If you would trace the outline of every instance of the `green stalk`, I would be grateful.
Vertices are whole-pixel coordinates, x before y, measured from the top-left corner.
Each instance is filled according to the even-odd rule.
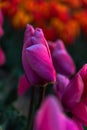
[[[42,86],[40,86],[39,91],[39,98],[38,107],[39,107],[44,99],[46,90],[46,85]]]
[[[33,118],[34,114],[33,116],[34,110],[34,105],[35,95],[36,87],[33,87],[30,97],[31,97],[30,100],[29,108],[28,119],[26,130],[31,130],[33,123]]]

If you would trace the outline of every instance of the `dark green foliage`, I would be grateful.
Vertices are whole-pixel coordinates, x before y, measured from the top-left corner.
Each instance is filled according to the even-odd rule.
[[[26,126],[26,118],[20,115],[20,113],[15,109],[11,106],[7,107],[2,104],[4,103],[0,104],[0,130],[24,130]]]

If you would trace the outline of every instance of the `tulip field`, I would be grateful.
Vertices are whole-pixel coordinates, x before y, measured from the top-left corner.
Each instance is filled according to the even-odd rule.
[[[85,0],[35,0],[0,0],[0,130],[87,130],[87,1]]]

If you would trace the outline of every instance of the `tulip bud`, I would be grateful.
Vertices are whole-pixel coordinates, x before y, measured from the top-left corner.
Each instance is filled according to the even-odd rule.
[[[79,73],[83,81],[84,85],[84,89],[82,97],[84,98],[87,97],[87,64],[85,64],[78,73]]]
[[[3,16],[1,10],[0,11],[0,37],[2,37],[4,33],[3,28],[2,30],[3,20]]]
[[[66,76],[69,77],[75,73],[75,68],[76,70],[74,62],[68,52],[67,52],[63,43],[61,40],[59,40],[56,42],[56,46],[52,54],[53,63],[55,68],[57,72]]]
[[[0,11],[0,23],[1,27],[3,23],[3,16],[1,10]]]
[[[81,102],[77,104],[76,105],[72,110],[73,111],[71,111],[73,115],[74,115],[77,120],[78,118],[78,122],[79,120],[83,125],[87,126],[87,105],[85,103]]]
[[[66,108],[73,108],[78,102],[79,104],[83,91],[83,89],[84,85],[81,77],[78,73],[70,82],[67,87],[67,88],[64,93],[62,100],[63,104]]]
[[[0,66],[1,66],[6,62],[6,58],[4,53],[2,49],[0,47]]]
[[[53,87],[55,93],[60,100],[61,100],[64,93],[67,88],[67,86],[69,83],[70,82],[68,78],[63,75],[59,74],[57,74],[57,77],[56,82]]]
[[[27,80],[25,75],[23,75],[19,78],[18,87],[18,94],[19,96],[23,96],[27,91],[30,87],[30,85],[28,81]]]
[[[44,35],[41,29],[37,28],[34,31],[34,28],[32,26],[28,25],[27,26],[25,33],[24,40],[24,44],[22,54],[22,61],[25,72],[26,75],[28,79],[30,84],[33,85],[37,85],[44,84],[50,82],[54,82],[56,79],[56,75],[53,65],[50,52],[48,45],[44,37]]]
[[[75,122],[74,124],[74,121],[70,119],[66,116],[65,116],[63,112],[60,104],[59,101],[55,100],[57,99],[52,96],[51,96],[47,98],[42,104],[40,108],[36,114],[34,126],[34,130],[79,130],[76,124]]]

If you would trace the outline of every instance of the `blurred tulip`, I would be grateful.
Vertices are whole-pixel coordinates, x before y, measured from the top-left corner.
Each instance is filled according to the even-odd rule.
[[[24,40],[24,44],[22,54],[22,61],[25,72],[26,75],[28,79],[30,84],[32,85],[43,84],[50,82],[54,82],[56,80],[56,76],[54,68],[52,62],[50,51],[47,43],[44,37],[44,35],[41,29],[37,28],[34,31],[34,28],[32,26],[28,25],[27,26],[25,33]]]
[[[18,94],[19,96],[23,96],[27,91],[30,87],[30,85],[28,81],[27,80],[25,75],[23,75],[19,78],[18,87]]]
[[[55,100],[57,99],[52,96],[51,96],[47,98],[42,104],[40,108],[36,114],[34,126],[34,130],[80,130],[77,125],[74,121],[67,117],[66,116],[63,112],[60,104],[59,101]]]
[[[57,97],[61,100],[64,93],[67,88],[66,87],[68,86],[69,82],[70,82],[68,78],[63,75],[59,74],[57,74],[57,77],[56,82],[53,87],[55,93]]]
[[[56,42],[54,42],[48,41],[49,48],[51,53],[52,54],[56,46]]]
[[[1,10],[0,11],[0,37],[2,37],[4,33],[2,26],[3,24],[3,16]]]
[[[64,106],[68,108],[73,108],[76,104],[80,102],[83,91],[83,89],[84,85],[80,75],[78,73],[70,82],[67,87],[64,94],[63,95],[62,101]]]
[[[0,38],[3,36],[4,32],[1,26],[0,27]]]
[[[4,53],[2,49],[0,47],[0,66],[1,66],[6,62],[6,58]]]
[[[75,73],[75,68],[76,70],[74,62],[69,54],[65,48],[65,47],[62,41],[60,40],[59,39],[56,43],[56,46],[52,54],[52,58],[54,66],[57,72],[58,73],[62,74],[68,77],[69,77]]]
[[[72,116],[75,116],[73,117],[84,125],[87,126],[87,64],[85,64],[79,71],[75,76],[70,82],[66,88],[66,89],[63,95],[62,100],[63,105],[66,110],[72,113]]]
[[[75,118],[79,121],[84,125],[87,126],[87,100],[86,103],[80,102],[77,104],[76,105],[72,110],[73,111],[71,111]]]
[[[1,10],[0,11],[0,26],[2,26],[3,22],[3,16]]]
[[[74,123],[75,121],[78,126],[79,130],[84,130],[84,129],[80,121],[77,121],[79,120],[73,117],[72,119],[74,120]]]
[[[87,98],[87,64],[85,64],[80,70],[78,73],[79,73],[83,81],[84,85],[84,89],[82,97],[85,98]]]

